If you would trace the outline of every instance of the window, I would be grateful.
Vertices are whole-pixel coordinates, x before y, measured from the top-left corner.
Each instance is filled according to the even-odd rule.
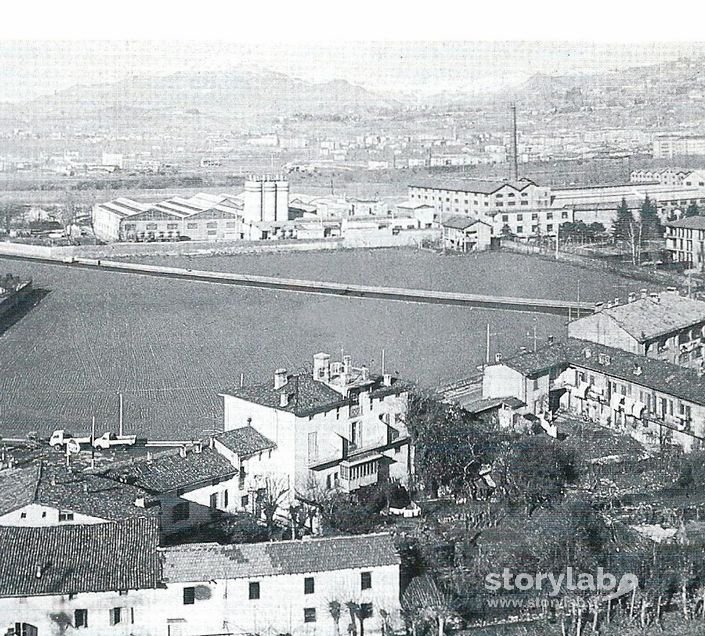
[[[517,234],[519,234],[523,233],[523,226],[517,226],[516,230]]]
[[[27,515],[27,513],[25,512],[21,512],[20,516],[22,519],[26,519]]]
[[[562,219],[567,219],[568,217],[568,212],[566,211],[562,211],[561,216]]]
[[[502,215],[502,222],[508,222],[509,218],[508,215]]]
[[[168,223],[167,226],[167,230],[174,230],[178,229],[178,224],[176,223]]]
[[[193,605],[195,602],[195,587],[183,587],[183,605]]]
[[[318,458],[318,451],[317,432],[308,432],[308,459],[309,463],[316,461]]]
[[[361,572],[361,590],[371,589],[372,585],[371,572]]]
[[[241,497],[241,507],[243,508],[247,508],[249,503],[249,496],[247,495]]]
[[[69,511],[59,511],[59,522],[66,522],[73,521],[74,519],[74,513]]]
[[[122,596],[127,596],[128,594],[128,590],[126,589],[122,589],[124,590],[119,590],[119,595]]]
[[[226,222],[225,226],[227,227],[225,228],[232,229],[237,228],[237,222],[235,222],[229,221],[231,222]]]
[[[156,223],[150,223],[146,224],[146,229],[149,230],[156,230],[158,226],[157,225]]]
[[[172,520],[176,522],[181,521],[188,520],[190,515],[189,514],[189,502],[182,502],[172,507]]]
[[[123,615],[122,608],[117,607],[110,610],[110,625],[116,625],[121,623],[123,619]]]
[[[360,603],[360,613],[362,618],[370,618],[373,614],[373,608],[372,603]]]
[[[222,492],[222,496],[223,506],[225,508],[227,508],[229,501],[229,494],[227,489]]]
[[[125,223],[123,226],[124,230],[127,231],[133,231],[137,228],[136,227],[134,223]]]
[[[518,222],[523,220],[523,216],[522,214],[518,214],[516,218]]]
[[[88,628],[88,609],[78,609],[74,611],[74,628]]]
[[[206,223],[206,227],[209,228],[217,228],[218,226],[218,225],[217,221],[211,221]]]
[[[316,609],[314,608],[304,608],[304,621],[305,623],[309,623],[316,622]]]
[[[308,577],[304,578],[304,594],[313,594],[315,590],[315,585],[314,578],[312,577]]]
[[[211,511],[213,511],[217,510],[217,493],[211,493],[209,499],[209,507]]]
[[[198,224],[197,223],[189,222],[191,223],[187,223],[187,229],[196,229],[198,228]]]
[[[547,232],[549,232],[553,231],[553,224],[547,224],[546,228],[547,230]]]
[[[260,599],[260,582],[249,582],[249,600],[256,600]]]
[[[549,220],[553,219],[553,213],[551,212],[547,212],[546,217],[547,220]]]
[[[538,218],[538,214],[536,213],[532,213],[531,218],[533,220],[537,220]]]

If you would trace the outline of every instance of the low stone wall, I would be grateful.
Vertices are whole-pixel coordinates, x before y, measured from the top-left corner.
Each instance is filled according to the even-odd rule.
[[[0,254],[61,259],[75,257],[106,259],[124,257],[157,256],[187,256],[231,255],[253,253],[286,252],[364,248],[407,247],[420,247],[425,240],[433,241],[439,238],[439,230],[403,230],[393,235],[391,231],[361,230],[352,230],[346,236],[321,239],[255,241],[240,241],[198,242],[194,241],[153,243],[116,243],[104,245],[90,245],[59,247],[40,246],[6,242],[0,243]]]

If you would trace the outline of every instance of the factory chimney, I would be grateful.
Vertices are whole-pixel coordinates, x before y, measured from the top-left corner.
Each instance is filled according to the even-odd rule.
[[[511,152],[512,170],[511,179],[517,182],[518,178],[518,155],[517,132],[516,109],[516,103],[512,101],[510,108],[511,108],[512,122]]]

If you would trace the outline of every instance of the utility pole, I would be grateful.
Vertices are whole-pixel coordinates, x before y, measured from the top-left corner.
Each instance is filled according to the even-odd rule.
[[[560,225],[558,222],[556,225],[556,231],[555,252],[555,257],[557,261],[559,257],[559,231]]]
[[[486,364],[489,365],[490,361],[490,325],[491,324],[487,323],[486,332]]]
[[[119,436],[123,436],[123,396],[121,392],[118,393],[119,397]]]
[[[385,350],[386,349],[382,348],[381,355],[381,367],[382,375],[386,374],[385,373]]]
[[[91,434],[91,441],[90,439],[91,447],[91,469],[95,469],[95,448],[94,444],[95,438],[95,416],[92,417]]]
[[[533,351],[536,352],[537,350],[537,327],[536,322],[534,322],[533,329]]]

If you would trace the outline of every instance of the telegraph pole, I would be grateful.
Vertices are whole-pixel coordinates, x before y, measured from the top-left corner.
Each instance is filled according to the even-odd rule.
[[[121,392],[117,395],[119,395],[119,436],[123,436],[123,396]]]

